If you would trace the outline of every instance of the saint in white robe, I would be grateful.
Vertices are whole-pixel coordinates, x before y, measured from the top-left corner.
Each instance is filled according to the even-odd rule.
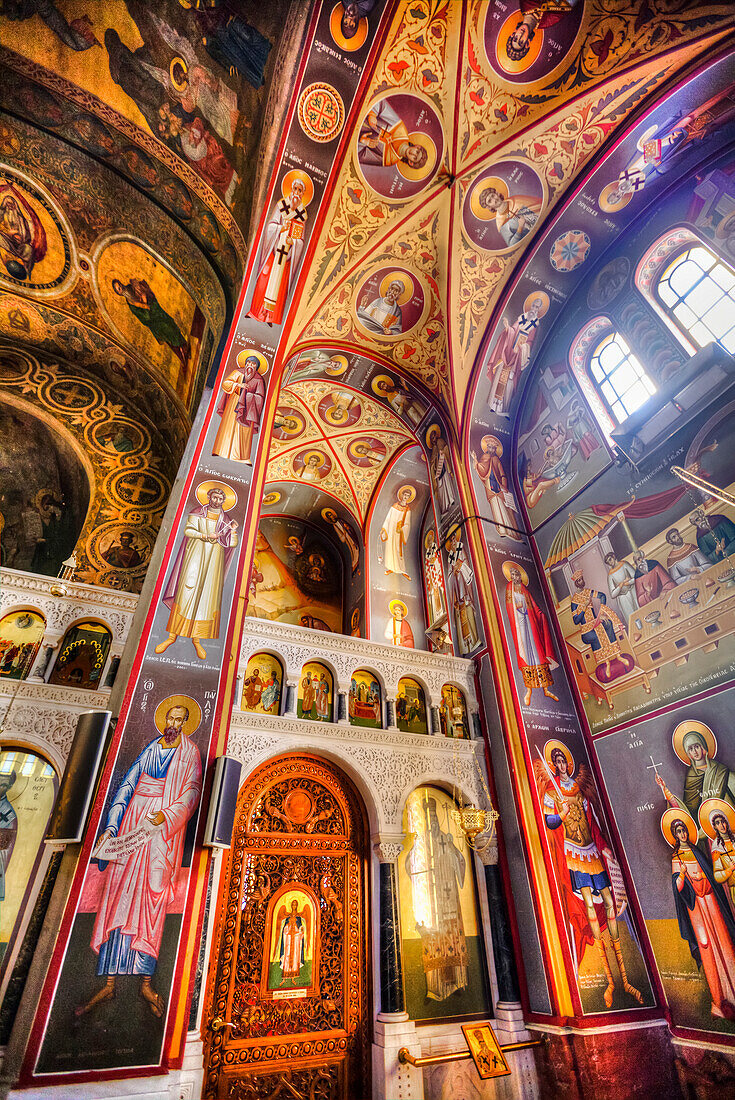
[[[384,521],[380,535],[382,544],[384,565],[386,574],[391,573],[401,574],[409,578],[404,557],[404,551],[409,539],[411,523],[411,512],[409,506],[397,502],[391,506]]]
[[[205,505],[189,514],[184,532],[184,539],[162,600],[170,611],[167,629],[170,634],[193,638],[218,638],[223,586],[227,566],[238,538],[221,508],[212,508]]]

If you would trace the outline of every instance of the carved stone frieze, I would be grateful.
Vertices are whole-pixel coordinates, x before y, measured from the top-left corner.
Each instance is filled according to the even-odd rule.
[[[137,595],[80,583],[66,582],[67,596],[58,597],[51,594],[50,587],[56,578],[37,575],[10,569],[1,569],[0,574],[0,617],[16,608],[32,607],[40,612],[46,620],[46,633],[50,640],[64,633],[68,626],[81,619],[93,617],[104,622],[112,629],[114,643],[121,644],[125,642],[138,600]]]
[[[450,740],[446,738],[307,721],[295,718],[251,714],[237,711],[233,713],[226,752],[241,761],[245,777],[258,765],[280,753],[308,749],[342,762],[359,787],[365,800],[373,833],[401,834],[404,800],[416,786],[429,782],[459,787],[465,799],[483,804],[484,798],[477,767],[485,768],[482,742]]]
[[[63,767],[70,748],[79,714],[92,709],[107,709],[109,690],[87,691],[42,683],[10,681],[6,680],[0,684],[0,723],[3,741],[19,741],[37,749],[58,767]]]
[[[476,709],[473,662],[467,660],[419,650],[403,649],[367,640],[315,631],[289,624],[256,619],[248,617],[245,624],[241,649],[241,662],[246,663],[252,654],[262,649],[276,653],[283,661],[286,677],[297,682],[303,664],[309,660],[322,660],[335,670],[339,690],[346,690],[355,668],[366,667],[379,674],[389,698],[396,695],[400,677],[412,676],[425,686],[431,700],[439,702],[442,685],[448,682],[456,683],[465,692],[470,710]]]

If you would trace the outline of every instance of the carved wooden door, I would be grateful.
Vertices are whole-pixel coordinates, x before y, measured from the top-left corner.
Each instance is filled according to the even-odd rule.
[[[204,1020],[205,1040],[205,1098],[236,1100],[366,1100],[370,1097],[370,1007],[368,991],[368,894],[366,880],[367,832],[362,804],[348,779],[320,758],[301,754],[270,761],[254,772],[239,794],[233,839],[219,897]]]

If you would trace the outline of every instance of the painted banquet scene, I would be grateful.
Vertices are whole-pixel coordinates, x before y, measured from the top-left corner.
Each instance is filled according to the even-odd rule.
[[[735,1097],[735,89],[735,8],[723,0],[7,0],[0,2],[0,1100],[699,1100]]]

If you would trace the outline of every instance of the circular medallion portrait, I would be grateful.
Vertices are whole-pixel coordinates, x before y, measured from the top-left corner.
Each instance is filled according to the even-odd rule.
[[[366,436],[353,439],[348,445],[347,451],[350,461],[356,466],[363,468],[374,468],[378,466],[385,460],[387,452],[384,442],[375,437]]]
[[[107,422],[95,423],[90,430],[90,434],[93,445],[107,454],[113,456],[133,456],[149,449],[150,445],[150,438],[147,432],[139,425],[132,421],[121,418],[116,418]]]
[[[136,526],[128,526],[116,523],[105,526],[93,539],[91,549],[95,557],[100,558],[103,563],[115,570],[138,573],[143,573],[150,558],[155,538],[155,532]]]
[[[305,427],[305,420],[303,414],[298,410],[290,406],[279,405],[276,410],[272,432],[273,438],[281,440],[288,440],[297,438],[303,431]]]
[[[517,160],[504,160],[481,172],[467,192],[463,207],[463,228],[470,242],[480,249],[492,252],[508,252],[521,243],[537,224],[545,203],[545,188],[542,180],[528,162]]]
[[[401,93],[388,96],[375,101],[362,120],[357,141],[357,161],[367,185],[387,200],[403,201],[421,192],[434,177],[442,162],[444,147],[444,137],[439,116],[429,103],[415,95]]]
[[[341,0],[333,7],[329,21],[330,33],[336,46],[345,53],[355,52],[363,46],[366,40],[369,28],[367,19],[364,12],[375,6],[368,1],[368,4],[356,2],[356,0]]]
[[[589,308],[595,310],[603,308],[613,301],[620,293],[626,285],[630,272],[630,263],[626,256],[619,256],[609,262],[596,275],[588,292],[587,301]]]
[[[418,278],[407,270],[385,266],[377,269],[358,286],[355,301],[355,314],[358,325],[365,332],[380,339],[391,340],[399,339],[413,329],[423,316],[427,303],[423,288]]]
[[[357,423],[362,413],[362,404],[357,394],[350,390],[335,390],[323,397],[319,403],[318,410],[321,419],[330,427],[347,427]]]
[[[292,465],[295,477],[300,481],[308,483],[317,483],[327,476],[331,469],[332,463],[328,455],[317,449],[307,449],[297,453],[293,458]]]
[[[509,4],[497,0],[490,0],[486,6],[484,33],[484,46],[487,59],[496,74],[506,82],[528,85],[549,76],[565,59],[573,45],[581,24],[584,5],[582,0],[514,0]]]
[[[263,494],[262,503],[264,507],[273,507],[281,501],[282,495],[280,491],[276,490],[269,490]]]
[[[25,293],[38,297],[58,296],[68,289],[76,275],[73,259],[74,252],[70,228],[50,196],[36,184],[0,167],[0,285],[13,288],[22,288]]]

